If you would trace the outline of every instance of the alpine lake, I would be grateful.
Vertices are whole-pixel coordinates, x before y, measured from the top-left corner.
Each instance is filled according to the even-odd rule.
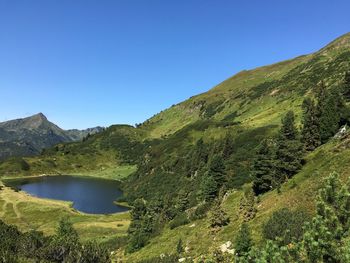
[[[81,212],[91,214],[110,214],[124,212],[128,210],[128,208],[115,203],[118,198],[122,196],[118,181],[112,180],[89,177],[84,177],[65,175],[59,175],[55,176],[45,176],[6,180],[4,184],[18,191],[23,191],[35,197],[68,201],[72,202],[72,207]]]

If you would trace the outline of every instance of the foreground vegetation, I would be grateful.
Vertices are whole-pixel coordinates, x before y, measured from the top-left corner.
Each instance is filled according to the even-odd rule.
[[[77,233],[68,219],[62,219],[57,226],[55,234],[51,236],[44,236],[43,233],[33,230],[29,232],[22,233],[15,226],[6,224],[0,220],[0,258],[1,262],[18,262],[19,260],[29,262],[83,262],[88,263],[103,262],[110,262],[110,254],[108,250],[95,242],[89,242],[81,243]]]
[[[348,34],[316,53],[273,65],[239,73],[208,92],[191,98],[160,113],[136,128],[129,126],[114,126],[99,134],[86,138],[83,143],[63,144],[47,150],[40,157],[9,160],[0,164],[0,175],[10,177],[21,175],[26,176],[43,173],[70,173],[89,174],[95,170],[97,176],[121,179],[125,197],[118,201],[125,201],[133,206],[130,225],[123,225],[120,234],[129,236],[122,242],[103,240],[103,222],[110,226],[119,218],[127,215],[97,216],[83,215],[73,211],[65,204],[60,206],[59,213],[70,213],[75,228],[83,239],[91,237],[111,246],[113,250],[121,248],[113,259],[128,262],[175,262],[179,259],[198,262],[304,262],[346,262],[348,255],[342,251],[347,249],[347,214],[344,214],[348,193],[346,188],[339,189],[340,182],[334,173],[326,182],[327,196],[321,191],[319,199],[314,198],[323,184],[322,179],[334,171],[338,172],[341,181],[350,176],[350,135],[346,128],[338,134],[339,128],[350,123],[349,105],[350,99],[350,35]],[[6,202],[3,208],[6,223],[14,223],[26,232],[25,223],[17,219],[17,211],[23,209],[23,217],[32,224],[35,215],[40,214],[43,203],[39,203],[33,211],[30,203],[17,206],[17,193],[11,192],[12,209]],[[48,234],[54,234],[54,225],[48,222],[56,215],[51,205],[42,210],[48,209],[47,218]],[[94,221],[100,222],[95,233],[87,234]],[[296,227],[309,222],[304,228]],[[10,194],[9,190],[5,188],[4,193]]]

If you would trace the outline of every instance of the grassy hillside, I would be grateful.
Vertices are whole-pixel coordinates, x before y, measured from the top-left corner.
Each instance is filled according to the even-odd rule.
[[[18,159],[14,158],[0,164],[0,176],[8,177],[49,173],[85,174],[115,179],[122,179],[126,201],[139,205],[137,211],[143,214],[142,220],[131,222],[129,246],[124,245],[125,250],[134,253],[118,254],[119,258],[124,257],[126,262],[136,262],[149,259],[151,263],[162,254],[173,254],[180,237],[188,249],[185,255],[196,259],[203,255],[207,255],[227,241],[233,241],[243,219],[241,211],[241,200],[246,189],[251,187],[251,172],[257,146],[264,139],[274,137],[279,129],[282,117],[290,110],[295,111],[297,127],[301,127],[301,104],[305,97],[313,97],[317,86],[322,82],[330,90],[340,86],[346,73],[350,72],[350,34],[346,34],[318,52],[279,63],[251,70],[241,72],[205,93],[195,96],[156,115],[136,128],[125,125],[116,125],[79,143],[60,144],[44,152],[39,157]],[[339,172],[344,179],[349,176],[349,136],[339,139],[333,139],[306,156],[302,170],[278,190],[273,190],[259,197],[256,216],[248,223],[252,229],[254,242],[258,245],[261,241],[261,227],[274,211],[284,207],[295,208],[303,208],[312,215],[315,208],[315,193],[322,183],[322,178],[333,171]],[[209,228],[208,207],[202,204],[201,193],[202,183],[209,170],[212,159],[218,155],[222,157],[226,180],[219,193],[223,208],[230,218],[230,223],[219,231],[214,232]],[[4,214],[8,221],[22,226],[15,209],[24,209],[20,216],[31,222],[33,214],[25,208],[31,204],[17,205],[17,194],[6,191],[2,198]],[[104,218],[89,218],[88,223],[79,215],[74,215],[83,235],[84,229],[90,227],[92,221],[101,222],[101,226],[110,226],[109,221]],[[146,239],[138,233],[138,229],[145,229]],[[134,248],[130,249],[130,243],[136,240]],[[41,209],[43,204],[38,203],[35,209]],[[101,234],[97,227],[95,237]]]
[[[140,129],[135,129],[134,127],[126,125],[114,125],[102,132],[88,137],[81,142],[76,142],[59,144],[44,151],[40,156],[24,158],[12,158],[0,164],[0,176],[9,176],[49,174],[59,174],[63,173],[76,174],[96,174],[96,176],[121,178],[131,173],[135,170],[135,165],[138,161],[140,153],[142,153],[147,146],[147,142],[144,141],[146,133]]]
[[[308,93],[320,80],[324,80],[328,86],[336,84],[344,73],[349,69],[350,44],[350,34],[348,33],[333,42],[326,47],[315,53],[275,64],[241,72],[219,84],[208,92],[195,96],[156,115],[142,124],[145,129],[149,130],[151,137],[159,137],[171,134],[184,127],[201,119],[211,119],[223,121],[239,121],[248,126],[258,126],[277,123],[281,115],[288,109],[292,108],[299,109],[301,97]]]
[[[222,144],[228,133],[233,141],[233,154],[225,164],[230,167],[234,187],[238,187],[249,179],[250,164],[254,154],[255,148],[261,140],[274,134],[279,126],[281,118],[288,110],[293,110],[296,114],[297,122],[300,127],[301,105],[305,96],[313,96],[314,90],[322,80],[329,89],[338,86],[344,78],[344,74],[350,70],[350,33],[333,42],[328,46],[313,54],[305,56],[268,66],[240,73],[225,81],[206,93],[193,97],[186,101],[170,108],[143,123],[140,128],[147,131],[150,137],[162,137],[163,139],[149,148],[142,161],[142,166],[126,185],[127,192],[132,198],[139,197],[149,198],[156,193],[177,194],[182,187],[195,194],[200,177],[185,176],[187,169],[186,163],[191,156],[195,144],[198,139],[202,138],[212,152]]]
[[[331,172],[336,171],[340,174],[343,180],[350,177],[350,134],[340,140],[333,140],[319,148],[314,152],[310,154],[306,157],[306,164],[303,168],[293,179],[282,186],[280,193],[276,190],[264,194],[257,205],[257,213],[255,218],[248,222],[253,234],[253,239],[256,244],[262,243],[261,236],[262,227],[274,211],[285,207],[293,209],[300,208],[306,209],[312,215],[315,209],[315,198],[318,189],[322,186],[324,177],[328,176]],[[230,223],[217,232],[210,231],[208,216],[203,219],[194,221],[171,230],[168,225],[160,235],[152,239],[148,245],[137,252],[125,256],[126,262],[135,262],[147,259],[157,258],[162,254],[171,254],[176,253],[176,247],[177,243],[180,238],[189,249],[185,256],[199,259],[201,255],[207,255],[228,241],[234,242],[243,218],[240,212],[240,201],[243,195],[243,191],[232,190],[223,201],[222,206],[227,213],[230,219]],[[243,188],[250,186],[246,185]]]

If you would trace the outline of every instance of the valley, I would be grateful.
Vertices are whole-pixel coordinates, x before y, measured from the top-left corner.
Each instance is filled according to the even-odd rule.
[[[28,178],[40,175],[65,175],[86,176],[116,180],[124,195],[116,201],[131,206],[130,211],[105,215],[86,214],[75,210],[69,202],[38,198],[5,186],[0,191],[0,216],[5,223],[15,225],[22,231],[36,230],[43,231],[45,235],[53,235],[60,219],[67,216],[83,241],[95,241],[112,252],[112,260],[116,262],[154,263],[161,262],[200,262],[251,262],[252,257],[257,262],[275,262],[276,258],[285,260],[277,262],[298,262],[297,256],[308,262],[319,262],[327,257],[332,258],[342,257],[337,262],[346,262],[348,243],[347,231],[340,231],[338,239],[332,236],[320,243],[319,254],[312,255],[308,246],[313,240],[318,224],[328,229],[337,222],[338,229],[348,229],[348,190],[346,181],[350,176],[350,76],[350,32],[335,40],[315,53],[256,69],[243,71],[224,81],[207,92],[194,96],[159,113],[135,127],[128,125],[113,125],[78,142],[62,142],[46,149],[38,156],[24,156],[10,158],[0,163],[0,179]],[[287,242],[285,236],[266,237],[271,234],[265,227],[283,209],[309,224],[302,228],[298,224],[298,230]],[[241,248],[238,237],[249,238],[247,247]],[[340,202],[343,208],[335,212],[331,209]],[[322,248],[334,246],[341,250],[326,251]],[[294,227],[292,222],[282,226],[286,229]],[[334,216],[330,222],[325,214]],[[270,223],[275,227],[282,227],[277,223]],[[327,198],[327,193],[338,196]],[[221,248],[225,244],[229,244],[226,250]],[[334,212],[325,213],[324,208]],[[312,261],[313,255],[318,260]]]

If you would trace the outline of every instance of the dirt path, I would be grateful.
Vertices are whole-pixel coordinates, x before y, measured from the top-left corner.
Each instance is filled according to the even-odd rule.
[[[20,218],[21,217],[21,213],[19,211],[17,207],[17,202],[15,202],[13,203],[13,207],[14,213],[15,213],[17,218]]]
[[[4,204],[3,204],[0,212],[0,216],[3,217],[4,216],[6,211],[6,207],[8,203],[8,201],[7,203],[4,199]]]

